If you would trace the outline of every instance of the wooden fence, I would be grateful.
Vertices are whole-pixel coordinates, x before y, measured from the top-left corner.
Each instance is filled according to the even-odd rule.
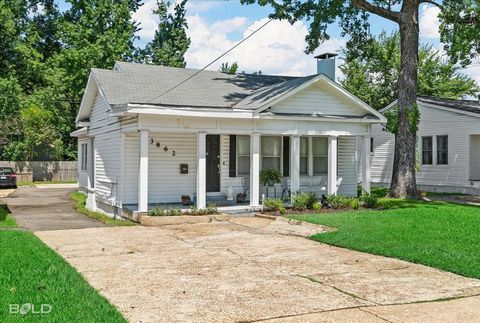
[[[47,181],[73,181],[77,180],[77,161],[4,161],[0,161],[0,167],[11,167],[15,169],[17,173],[17,182]]]

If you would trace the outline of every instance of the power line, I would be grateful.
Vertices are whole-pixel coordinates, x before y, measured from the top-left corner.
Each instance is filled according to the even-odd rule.
[[[230,52],[247,40],[270,23],[273,19],[271,17],[268,21],[255,30],[253,32],[226,51],[212,61],[189,77],[174,86],[163,92],[157,96],[145,102],[145,103],[149,103],[159,98],[177,88],[190,80],[223,57]]]

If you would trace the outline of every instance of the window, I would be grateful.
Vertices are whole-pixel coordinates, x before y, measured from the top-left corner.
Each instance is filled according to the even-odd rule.
[[[88,165],[87,158],[87,152],[88,154],[87,147],[87,143],[83,143],[82,145],[81,143],[81,170],[87,170],[87,163]]]
[[[250,136],[237,136],[236,145],[237,143],[237,175],[239,176],[246,175],[250,174]]]
[[[262,136],[261,139],[262,168],[263,169],[275,169],[280,171],[281,159],[281,137]]]
[[[307,175],[308,173],[308,138],[306,137],[301,137],[300,140],[300,174],[303,175]]]
[[[326,175],[328,172],[328,139],[323,137],[313,137],[313,175]]]
[[[443,135],[441,136],[437,136],[437,164],[440,165],[448,165],[448,137],[447,135]]]
[[[426,137],[422,137],[422,165],[432,165],[433,163],[433,153],[432,142],[432,138],[433,137],[430,136]]]

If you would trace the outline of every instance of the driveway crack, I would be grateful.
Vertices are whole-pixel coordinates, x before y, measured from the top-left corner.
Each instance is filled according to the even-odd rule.
[[[386,319],[380,316],[373,312],[371,312],[367,310],[363,307],[364,308],[360,307],[357,309],[363,312],[367,313],[376,317],[386,322],[393,323],[395,322]]]

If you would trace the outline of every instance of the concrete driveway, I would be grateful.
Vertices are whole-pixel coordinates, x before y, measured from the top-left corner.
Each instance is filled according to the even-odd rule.
[[[53,230],[76,229],[96,227],[105,227],[103,223],[85,216],[76,212],[74,208],[75,203],[70,197],[70,193],[77,189],[71,185],[54,185],[56,186],[34,187],[20,187],[7,197],[2,199],[2,203],[7,204],[14,218],[19,226],[33,231],[46,230]]]
[[[145,227],[116,227],[61,231],[45,231],[36,233],[42,240],[65,258],[102,294],[106,297],[132,322],[228,322],[270,320],[274,322],[317,322],[340,321],[360,322],[445,321],[477,321],[480,313],[480,281],[463,277],[424,266],[321,244],[297,235],[296,224],[283,221],[244,217],[227,219],[204,224],[169,226],[159,228]],[[447,302],[441,300],[459,298]]]

